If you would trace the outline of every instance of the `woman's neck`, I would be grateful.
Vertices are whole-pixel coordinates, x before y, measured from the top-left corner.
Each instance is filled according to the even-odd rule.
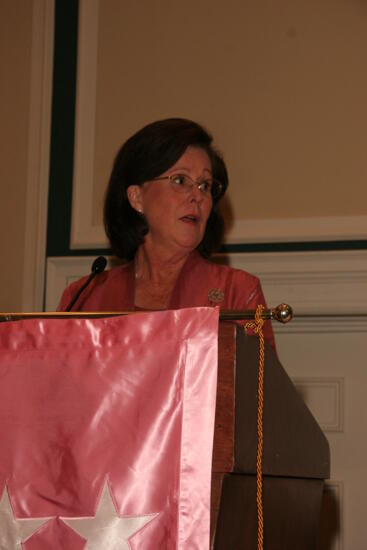
[[[138,250],[135,259],[135,275],[137,280],[147,281],[153,284],[158,284],[167,282],[173,278],[176,279],[178,274],[183,266],[190,252],[180,252],[171,253],[163,249],[152,249],[152,247],[142,245]]]
[[[185,253],[171,254],[164,250],[151,250],[148,246],[142,245],[138,250],[135,259],[135,306],[147,309],[166,309],[169,305],[171,295],[180,272],[189,254]]]

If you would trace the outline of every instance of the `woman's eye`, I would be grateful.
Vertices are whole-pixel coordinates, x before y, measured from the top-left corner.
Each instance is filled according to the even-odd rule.
[[[186,182],[186,178],[184,175],[178,174],[173,176],[172,177],[172,182],[178,186],[184,186]]]
[[[201,190],[206,193],[210,193],[212,185],[210,181],[202,181],[200,185]]]

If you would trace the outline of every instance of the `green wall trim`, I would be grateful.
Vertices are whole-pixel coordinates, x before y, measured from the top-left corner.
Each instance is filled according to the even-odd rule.
[[[233,244],[223,245],[218,252],[230,254],[243,253],[253,253],[276,252],[280,253],[285,252],[296,252],[335,251],[362,250],[367,249],[367,240],[356,240],[354,241],[334,241],[312,242],[263,243],[239,244]],[[52,254],[52,256],[98,256],[100,255],[111,256],[111,250],[106,248],[96,249],[76,249],[72,250],[68,248],[61,253],[57,254]]]
[[[239,244],[233,244],[223,245],[219,251],[229,253],[252,252],[256,253],[267,252],[289,252],[312,251],[326,251],[349,250],[367,249],[367,240],[354,240],[352,241],[342,241],[298,242],[261,243],[255,243],[247,244],[243,243]]]
[[[73,173],[75,110],[77,59],[78,10],[78,0],[55,0],[55,27],[53,85],[51,130],[50,165],[47,237],[47,256],[65,255],[69,253]]]

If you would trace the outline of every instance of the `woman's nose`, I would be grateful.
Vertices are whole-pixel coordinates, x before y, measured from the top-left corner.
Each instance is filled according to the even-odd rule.
[[[195,200],[196,202],[200,202],[204,199],[203,194],[199,187],[200,183],[196,182],[193,182],[193,184],[190,190],[190,198],[191,200]]]

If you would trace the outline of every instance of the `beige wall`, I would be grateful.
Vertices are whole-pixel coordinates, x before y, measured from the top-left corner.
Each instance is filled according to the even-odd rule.
[[[130,133],[152,120],[170,116],[190,117],[202,123],[212,131],[227,161],[231,178],[230,196],[235,219],[292,218],[367,215],[367,133],[367,31],[367,4],[363,2],[339,0],[315,0],[304,2],[289,0],[251,2],[247,0],[173,2],[169,0],[150,0],[134,1],[104,0],[99,2],[93,224],[100,224],[102,199],[114,153]]]
[[[102,198],[115,151],[129,134],[151,120],[168,116],[192,117],[207,126],[214,134],[218,147],[224,151],[231,177],[230,198],[236,220],[361,216],[367,216],[366,163],[367,137],[367,71],[367,6],[365,2],[339,0],[252,2],[245,0],[178,2],[167,0],[101,0],[90,3],[98,5],[95,125],[93,153],[85,160],[92,168],[92,178],[88,180],[88,195],[93,184],[91,215],[99,243]],[[0,309],[20,309],[22,302],[25,243],[27,162],[28,151],[34,140],[28,139],[30,108],[32,20],[35,6],[51,5],[50,0],[3,0],[0,6],[0,129],[1,151],[0,176],[0,225],[1,234]]]
[[[32,0],[1,1],[0,14],[0,134],[1,151],[0,174],[0,239],[1,259],[0,282],[0,310],[17,310],[21,308],[22,301],[25,230],[26,189],[27,177],[29,112],[30,106],[30,76],[32,25]]]

